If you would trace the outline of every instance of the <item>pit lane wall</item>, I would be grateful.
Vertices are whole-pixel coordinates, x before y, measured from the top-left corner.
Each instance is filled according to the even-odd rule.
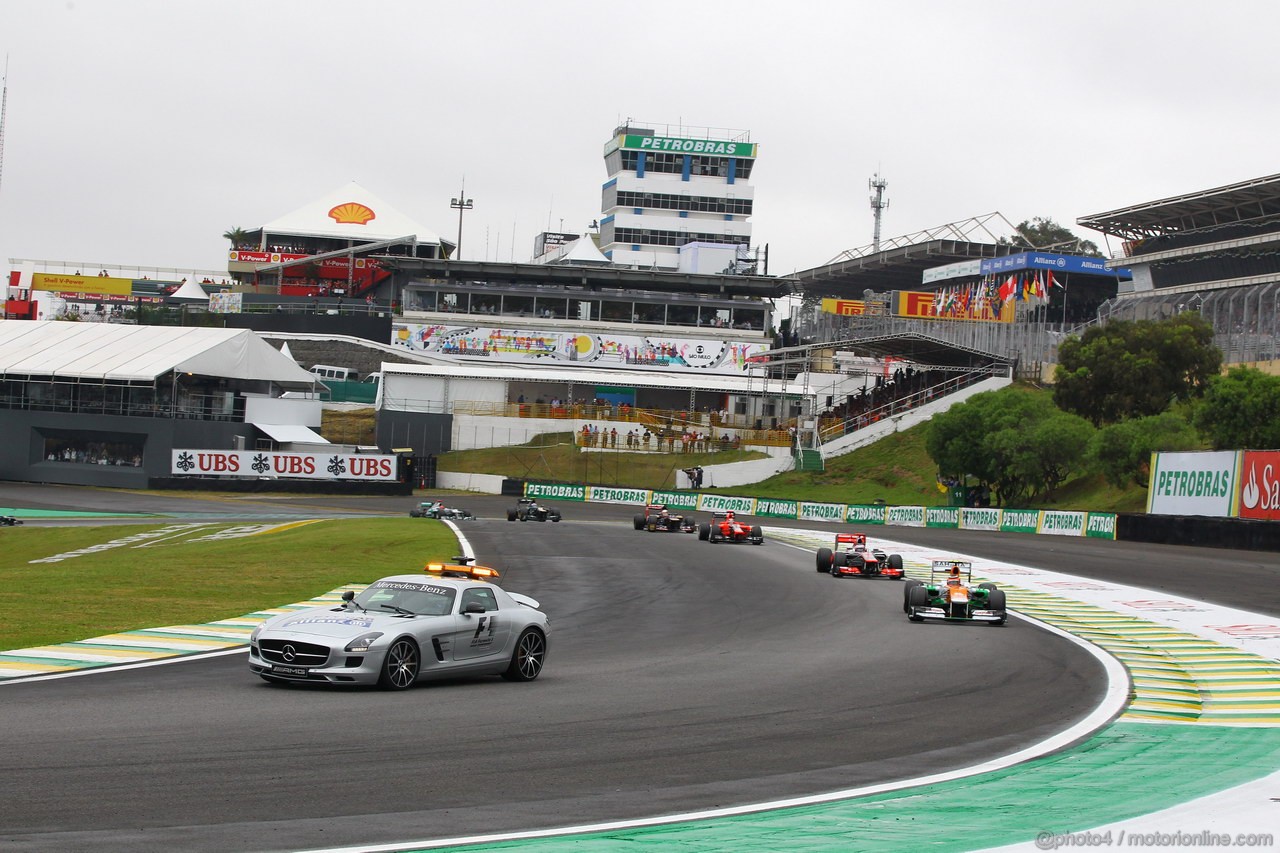
[[[728,510],[757,517],[844,523],[866,526],[883,525],[979,530],[1116,539],[1117,515],[1113,513],[1025,509],[863,505],[813,502],[744,496],[730,496],[693,492],[536,482],[525,482],[524,495],[530,498],[633,505],[663,504],[672,510],[714,512]]]

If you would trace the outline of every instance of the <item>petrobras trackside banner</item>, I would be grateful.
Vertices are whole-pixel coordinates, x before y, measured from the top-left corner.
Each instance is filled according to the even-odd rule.
[[[570,485],[530,482],[525,484],[525,496],[533,498],[543,498],[563,500],[586,501],[586,487],[579,485]]]
[[[999,528],[1001,532],[1037,533],[1039,530],[1040,510],[1014,509],[1006,509],[1002,511]]]
[[[959,508],[951,507],[931,507],[926,509],[926,526],[933,528],[955,528],[959,526]]]
[[[1240,474],[1239,515],[1244,518],[1272,520],[1280,520],[1280,451],[1243,451]]]
[[[688,492],[662,491],[655,490],[651,492],[648,499],[642,503],[663,504],[670,509],[693,510],[697,509],[699,494]]]
[[[767,517],[794,519],[799,517],[800,505],[796,500],[783,500],[768,498],[757,498],[756,515]]]
[[[391,344],[420,353],[429,353],[453,360],[492,364],[613,367],[670,372],[692,372],[745,376],[756,359],[771,347],[768,343],[657,335],[600,334],[569,330],[542,330],[473,325],[405,324],[393,327]]]
[[[589,502],[615,503],[622,504],[643,504],[648,502],[649,490],[643,489],[596,486],[589,486],[584,499]]]
[[[902,526],[921,527],[925,526],[925,508],[921,506],[893,506],[886,509],[886,523],[890,525]]]
[[[394,481],[397,477],[396,456],[371,454],[317,453],[173,449],[171,459],[171,475],[178,476],[273,478],[292,478],[326,480]]]
[[[882,505],[845,505],[844,520],[848,523],[866,525],[870,524],[881,525],[885,524],[886,507]]]
[[[1152,514],[1191,515],[1218,517],[1231,517],[1237,515],[1239,489],[1240,453],[1236,451],[1219,451],[1215,452],[1168,452],[1152,454],[1150,481],[1148,491],[1147,511]]]
[[[733,511],[737,513],[754,514],[757,499],[750,497],[741,497],[701,494],[697,509],[710,512],[725,511]]]
[[[994,531],[1000,530],[1001,510],[996,508],[972,508],[966,507],[959,510],[959,527],[964,529]]]
[[[802,520],[830,522],[840,522],[844,519],[846,512],[846,506],[841,504],[801,502],[799,506],[799,513],[798,518]]]
[[[1055,535],[1083,536],[1085,532],[1086,513],[1075,511],[1052,511],[1046,510],[1041,513],[1040,533]]]
[[[1095,538],[1116,539],[1116,514],[1110,513],[1101,513],[1089,512],[1084,536]]]

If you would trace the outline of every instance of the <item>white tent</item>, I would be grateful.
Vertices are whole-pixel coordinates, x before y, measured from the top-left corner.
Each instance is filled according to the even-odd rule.
[[[556,265],[579,266],[591,265],[596,266],[606,266],[612,263],[598,248],[590,235],[585,235],[568,246],[563,255],[551,263]]]
[[[296,359],[292,355],[287,342],[284,342],[281,347],[280,352],[282,355],[296,362]]]
[[[269,381],[289,388],[313,387],[317,377],[286,357],[251,330],[235,329],[145,326],[47,321],[0,320],[0,376],[21,375],[120,381],[152,381],[172,371],[232,379]]]
[[[440,244],[440,236],[411,219],[353,181],[332,193],[262,226],[261,230],[267,235],[294,235],[348,239],[359,242],[377,242],[415,235],[419,244]]]
[[[173,300],[193,302],[194,301],[208,301],[208,295],[200,284],[195,281],[194,278],[189,278],[172,294],[168,298]]]

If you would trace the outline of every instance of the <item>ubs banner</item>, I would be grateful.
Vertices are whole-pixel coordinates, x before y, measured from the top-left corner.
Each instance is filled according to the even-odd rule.
[[[171,474],[177,476],[273,478],[288,478],[395,482],[397,478],[396,455],[328,453],[307,453],[174,449],[172,453]]]
[[[1153,453],[1152,459],[1147,511],[1156,514],[1232,517],[1238,515],[1240,453],[1236,451]],[[1261,457],[1267,454],[1247,454]]]

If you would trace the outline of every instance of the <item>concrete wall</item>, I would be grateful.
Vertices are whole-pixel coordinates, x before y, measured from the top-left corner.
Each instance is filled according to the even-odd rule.
[[[461,490],[489,494],[501,494],[503,482],[506,478],[500,475],[474,474],[443,472],[438,472],[436,476],[436,488],[443,489]]]

